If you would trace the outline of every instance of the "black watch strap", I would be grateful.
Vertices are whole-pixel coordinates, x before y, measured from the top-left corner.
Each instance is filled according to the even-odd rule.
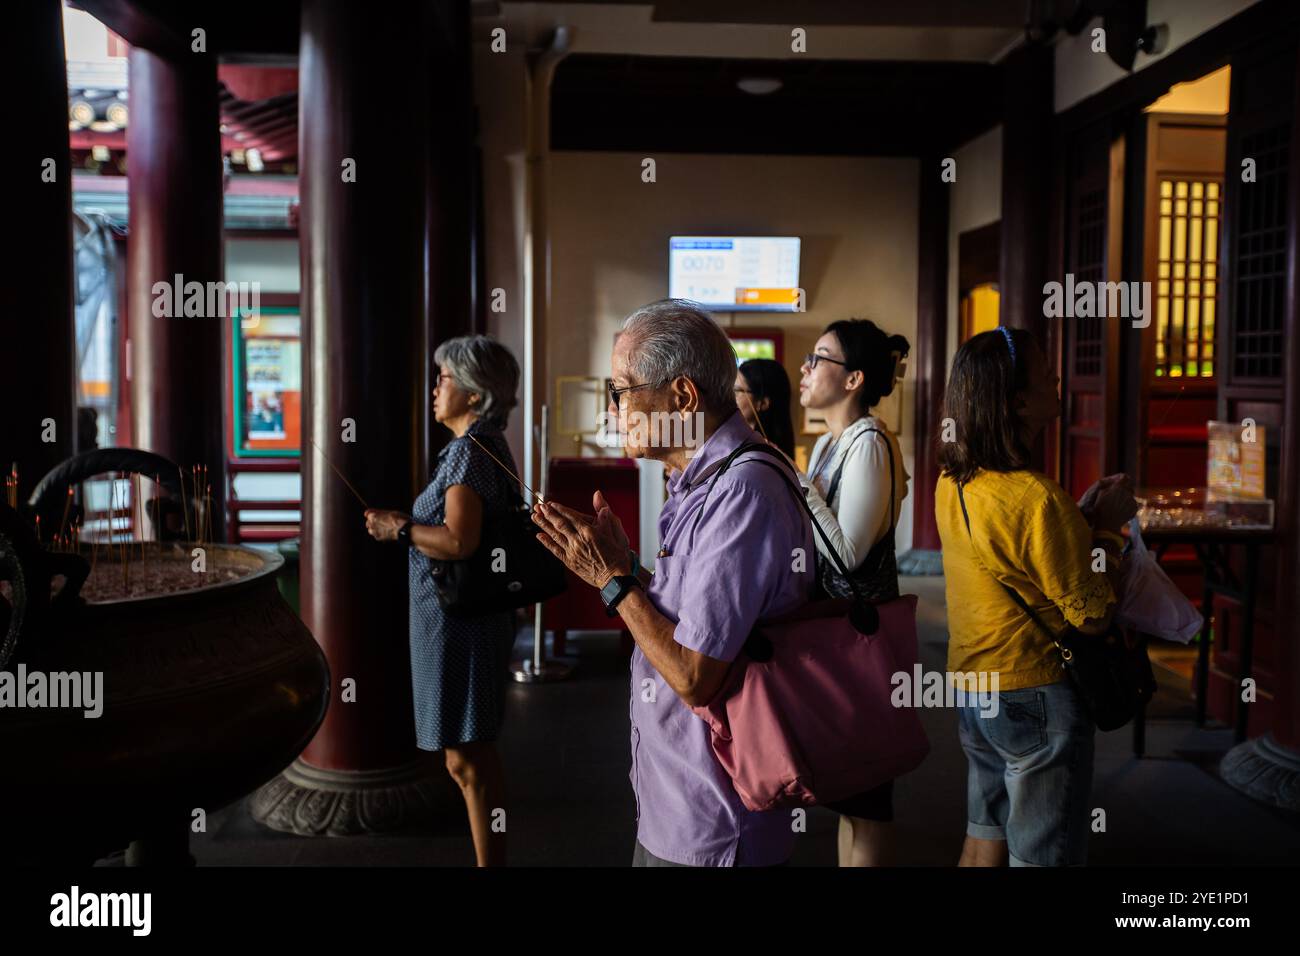
[[[601,589],[600,593],[606,607],[606,613],[611,617],[615,615],[617,606],[634,587],[640,587],[640,580],[634,575],[616,575]]]
[[[398,541],[410,546],[412,545],[411,530],[414,524],[414,520],[409,520],[397,531],[397,537]]]

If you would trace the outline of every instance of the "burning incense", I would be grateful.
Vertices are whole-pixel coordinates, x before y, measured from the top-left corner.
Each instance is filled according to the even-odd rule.
[[[141,496],[142,485],[141,476],[137,473],[131,474],[132,514],[133,538],[139,537],[140,545],[140,558],[144,560],[144,538],[143,515]]]
[[[184,477],[184,468],[178,465],[178,472],[180,481],[181,493],[181,501],[183,517],[185,528],[185,537],[187,541],[191,540],[189,528],[188,512],[186,506],[186,497]]]
[[[513,471],[502,462],[485,446],[472,435],[467,432],[466,435],[477,445],[490,456],[489,457],[531,495],[537,499],[539,503],[544,503],[544,499],[530,488],[520,479],[515,475]]]
[[[65,500],[65,504],[59,530],[58,537],[63,537],[66,527],[73,496],[73,489],[70,484],[67,489],[67,495]]]
[[[369,506],[353,486],[342,473],[333,463],[315,441],[309,437],[311,443],[335,472],[361,504],[369,511]]]

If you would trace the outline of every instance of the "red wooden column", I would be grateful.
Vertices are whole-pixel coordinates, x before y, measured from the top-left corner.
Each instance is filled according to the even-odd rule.
[[[7,248],[6,317],[0,344],[0,468],[7,476],[13,461],[19,464],[21,502],[49,469],[73,453],[76,430],[71,195],[71,175],[67,121],[68,98],[60,3],[21,3],[8,10],[8,29],[23,40],[12,47],[12,75],[22,79],[9,105],[18,111],[13,128],[22,131],[10,148],[15,152],[9,199],[15,239]]]
[[[209,309],[206,293],[201,315],[176,315],[174,286],[223,281],[223,187],[215,54],[172,51],[165,55],[134,45],[129,56],[130,121],[127,131],[129,219],[127,291],[130,406],[132,445],[164,455],[185,469],[197,464],[207,466],[213,495],[213,534],[224,535],[225,465],[222,396],[223,321],[217,309]],[[170,312],[158,302],[160,281],[173,299]]]
[[[1004,103],[1002,168],[1002,212],[1000,232],[1000,309],[1002,325],[1032,331],[1051,362],[1055,350],[1043,312],[1043,287],[1049,276],[1049,250],[1052,223],[1050,212],[1052,133],[1055,121],[1053,96],[1054,74],[1052,49],[1045,45],[1031,45],[1016,50],[1004,60]],[[1049,456],[1046,449],[1053,438],[1045,433],[1033,450],[1033,467],[1044,469]]]
[[[921,161],[918,212],[918,285],[917,296],[918,332],[913,364],[917,371],[915,402],[915,459],[913,527],[913,550],[940,551],[941,545],[934,516],[934,493],[940,470],[938,456],[946,373],[949,243],[949,184],[941,180],[941,158],[927,157]],[[921,568],[908,568],[913,574]]]
[[[1052,48],[1041,45],[1021,47],[1004,60],[1004,113],[1003,124],[1000,301],[1002,325],[1033,331],[1046,349],[1043,286],[1048,279],[1048,252],[1050,228],[1051,139],[1054,120],[1053,88],[1054,84]]]
[[[438,104],[439,122],[429,124],[429,159],[427,170],[426,256],[425,373],[419,432],[423,445],[416,461],[418,487],[427,483],[438,452],[451,440],[451,431],[433,420],[431,395],[438,372],[433,359],[434,350],[443,340],[472,333],[474,301],[472,258],[473,231],[475,114],[473,99],[469,0],[444,0],[440,3],[423,5],[429,41],[435,48],[429,78],[430,92]]]
[[[406,6],[304,1],[301,20],[299,101],[303,354],[302,532],[300,578],[301,615],[326,653],[331,673],[331,705],[321,729],[294,765],[259,791],[252,805],[254,816],[272,827],[307,834],[343,834],[396,828],[433,808],[438,790],[432,761],[415,748],[409,667],[407,549],[399,544],[376,542],[366,534],[362,505],[310,442],[314,442],[372,507],[410,510],[416,491],[412,478],[422,442],[416,425],[426,396],[424,345],[427,146],[430,117],[429,38],[413,25]]]

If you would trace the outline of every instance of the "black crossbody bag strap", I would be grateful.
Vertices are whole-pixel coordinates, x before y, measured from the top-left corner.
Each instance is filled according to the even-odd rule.
[[[873,432],[881,435],[885,442],[890,464],[890,503],[889,518],[890,522],[889,533],[892,537],[895,530],[895,520],[896,466],[891,443],[887,434],[879,428],[868,428],[859,433],[846,451],[845,456],[835,474],[824,500],[828,508],[838,488],[843,469],[849,453],[862,435]]]
[[[821,528],[796,481],[792,477],[792,468],[781,452],[764,443],[750,442],[741,445],[732,451],[712,475],[706,493],[706,497],[719,477],[729,468],[735,458],[746,452],[759,451],[778,459],[779,463],[760,459],[752,460],[778,472],[811,521],[816,533],[820,536],[837,568],[849,581],[855,596],[855,612],[863,616],[854,618],[854,623],[863,634],[875,633],[878,628],[878,615],[873,604],[860,589],[860,585],[852,579],[846,566],[835,550],[826,532]],[[690,534],[692,541],[694,531],[704,507],[703,502],[696,513]]]

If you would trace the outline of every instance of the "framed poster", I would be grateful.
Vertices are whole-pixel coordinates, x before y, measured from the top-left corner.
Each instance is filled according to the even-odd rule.
[[[301,455],[301,321],[296,307],[262,307],[258,321],[247,328],[240,322],[232,322],[233,338],[232,395],[235,455],[239,457],[289,457]]]

